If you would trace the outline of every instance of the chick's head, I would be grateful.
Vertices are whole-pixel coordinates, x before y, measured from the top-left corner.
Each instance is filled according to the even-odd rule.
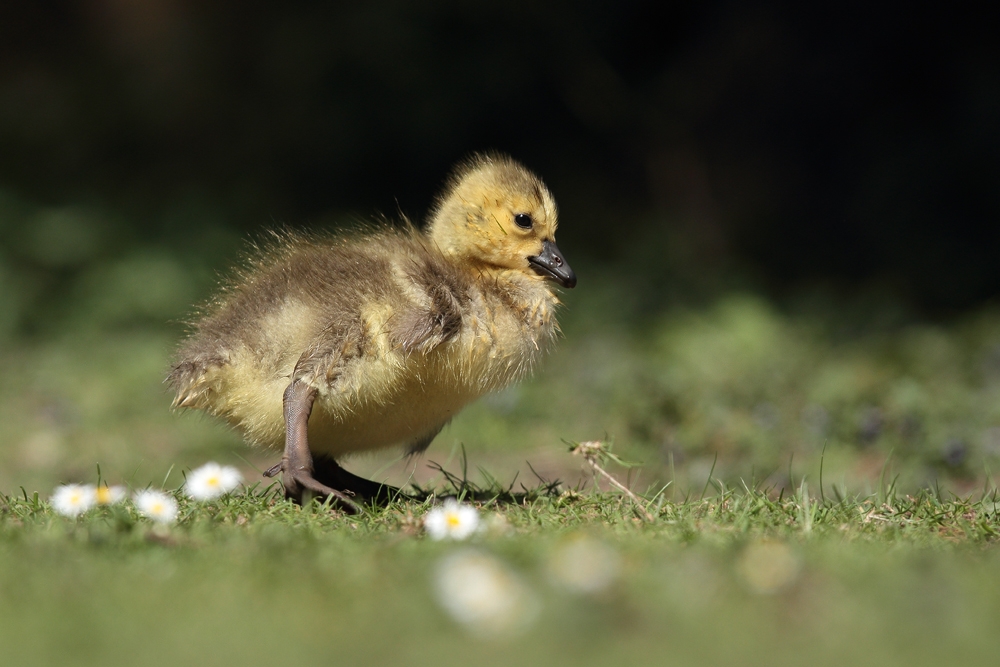
[[[554,242],[558,220],[556,204],[550,192],[539,178],[515,161],[504,156],[488,155],[476,157],[456,171],[433,213],[429,227],[430,238],[443,253],[457,261],[478,268],[520,270],[530,275],[553,280],[566,287],[576,286],[576,276]]]

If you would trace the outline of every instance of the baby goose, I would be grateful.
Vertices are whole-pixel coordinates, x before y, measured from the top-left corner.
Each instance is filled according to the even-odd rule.
[[[552,195],[539,178],[507,156],[478,156],[456,168],[423,233],[408,224],[404,229],[382,229],[364,236],[342,236],[323,240],[287,235],[214,300],[183,345],[167,379],[177,394],[173,405],[202,409],[227,420],[254,444],[283,448],[282,462],[264,474],[281,474],[286,495],[302,503],[304,493],[328,496],[349,512],[357,509],[348,495],[378,496],[379,485],[346,472],[335,462],[349,454],[400,445],[412,452],[422,452],[462,407],[527,375],[557,334],[555,283],[572,289],[577,279],[554,242],[558,214]]]

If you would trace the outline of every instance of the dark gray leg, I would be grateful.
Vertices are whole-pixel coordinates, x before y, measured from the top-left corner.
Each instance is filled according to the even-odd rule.
[[[264,473],[271,478],[281,470],[285,496],[302,504],[305,494],[313,494],[323,497],[332,497],[336,505],[345,511],[351,513],[357,513],[361,510],[346,494],[318,481],[314,476],[313,460],[308,444],[307,430],[309,418],[316,395],[316,390],[295,379],[284,392],[283,404],[286,429],[286,442],[281,464],[273,467]]]

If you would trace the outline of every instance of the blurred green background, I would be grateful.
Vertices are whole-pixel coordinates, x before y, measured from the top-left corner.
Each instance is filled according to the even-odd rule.
[[[674,480],[675,498],[702,491],[710,473],[727,485],[756,482],[777,489],[817,476],[822,455],[827,493],[864,492],[895,476],[904,488],[935,486],[963,493],[990,486],[1000,453],[1000,311],[996,309],[1000,164],[998,49],[985,21],[940,7],[776,2],[471,3],[467,2],[276,3],[95,0],[55,4],[5,3],[0,13],[0,491],[49,491],[58,481],[92,480],[98,463],[111,482],[178,483],[181,468],[213,458],[241,465],[250,478],[277,455],[245,449],[233,433],[199,415],[171,413],[162,379],[187,317],[256,234],[278,225],[322,230],[380,215],[422,219],[450,166],[473,150],[500,149],[525,162],[547,181],[561,206],[560,245],[581,278],[563,313],[565,339],[535,380],[476,404],[441,435],[424,460],[399,462],[394,454],[353,462],[355,469],[396,481],[433,479],[426,459],[458,466],[463,443],[471,461],[504,480],[534,481],[526,461],[542,476],[578,480],[579,465],[559,441],[613,438],[617,452],[644,465],[629,478],[639,491]]]

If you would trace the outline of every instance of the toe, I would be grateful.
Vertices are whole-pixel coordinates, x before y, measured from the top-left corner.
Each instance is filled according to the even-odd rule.
[[[297,492],[297,501],[302,505],[303,491],[307,490],[324,499],[331,498],[337,507],[350,514],[357,514],[361,511],[359,506],[355,503],[344,493],[321,483],[311,476],[304,474],[294,475],[294,477],[291,481]],[[286,494],[289,488],[286,484]]]

